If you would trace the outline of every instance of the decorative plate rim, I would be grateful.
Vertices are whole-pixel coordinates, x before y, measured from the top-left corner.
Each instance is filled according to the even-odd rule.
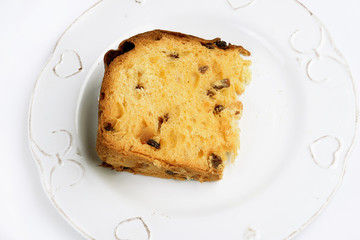
[[[347,163],[350,154],[354,146],[358,136],[359,122],[359,107],[357,91],[356,92],[357,86],[347,61],[341,52],[336,46],[330,33],[326,27],[318,17],[304,4],[299,1],[301,0],[292,0],[297,4],[308,12],[319,24],[324,30],[330,42],[331,46],[339,56],[341,59],[351,82],[351,86],[354,96],[355,112],[354,133],[349,147],[345,152],[340,176],[335,186],[325,201],[313,215],[286,237],[283,240],[288,240],[294,237],[307,227],[311,223],[315,220],[317,216],[321,213],[333,198],[341,185],[346,171]],[[38,149],[42,150],[33,139],[32,128],[32,113],[34,97],[39,80],[47,66],[53,58],[58,48],[59,43],[72,26],[76,23],[85,15],[105,0],[100,0],[92,5],[75,19],[64,31],[56,42],[50,55],[37,77],[30,97],[28,117],[28,142],[31,153],[36,163],[43,188],[47,196],[54,206],[61,214],[67,222],[86,238],[90,239],[94,239],[76,224],[72,220],[59,205],[54,198],[54,197],[46,188],[46,181],[44,177],[44,173],[43,166],[40,159],[35,153],[32,144],[34,144]],[[148,234],[148,239],[150,239],[150,233],[144,221],[139,217],[135,217],[123,221],[138,219],[144,224]],[[242,7],[235,7],[227,0],[227,1],[235,10]],[[256,0],[252,0],[244,6],[250,5]],[[142,0],[134,0],[138,3],[142,3]],[[81,62],[80,64],[82,68]],[[116,233],[115,236],[117,238]]]

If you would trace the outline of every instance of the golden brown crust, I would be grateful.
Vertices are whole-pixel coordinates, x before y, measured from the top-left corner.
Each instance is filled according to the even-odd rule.
[[[162,30],[157,29],[152,31],[139,34],[123,41],[119,44],[118,49],[114,50],[110,50],[105,54],[104,59],[104,63],[106,67],[117,57],[121,55],[132,49],[127,43],[131,43],[151,39],[159,40],[165,35],[169,35],[173,36],[177,38],[181,38],[186,39],[192,41],[196,41],[204,45],[209,44],[208,46],[219,47],[214,43],[220,42],[222,38],[217,38],[210,40],[203,39],[198,37],[177,32]],[[236,49],[244,56],[249,56],[252,54],[247,50],[239,45],[235,45],[229,44],[223,49]]]
[[[97,153],[103,162],[102,166],[105,167],[114,169],[118,171],[126,171],[132,173],[169,179],[184,180],[197,180],[201,182],[208,181],[214,181],[222,179],[222,169],[212,169],[212,171],[205,171],[202,169],[196,168],[182,164],[173,165],[161,159],[130,150],[119,149],[110,142],[106,141],[103,137],[102,128],[99,128],[97,137],[96,148]],[[167,174],[168,170],[177,174]],[[185,171],[179,171],[179,169],[183,169]]]
[[[210,160],[200,161],[185,161],[182,159],[178,159],[162,157],[158,154],[153,154],[149,151],[145,151],[141,145],[137,144],[125,144],[121,142],[122,137],[127,133],[122,133],[118,126],[119,122],[116,120],[111,120],[110,116],[114,116],[114,101],[107,96],[112,92],[120,90],[114,88],[114,82],[123,78],[120,69],[125,63],[128,64],[134,54],[139,51],[136,46],[146,46],[150,45],[155,41],[159,41],[164,37],[170,38],[177,42],[180,39],[185,45],[187,42],[198,43],[200,48],[216,49],[227,52],[236,51],[245,56],[249,56],[251,53],[242,47],[225,43],[218,38],[211,40],[202,39],[197,37],[176,32],[172,32],[161,30],[155,30],[134,36],[121,42],[117,50],[110,50],[104,55],[105,72],[100,94],[99,103],[98,126],[98,130],[96,146],[96,150],[101,160],[107,163],[107,167],[112,167],[118,171],[125,171],[133,173],[164,178],[169,178],[181,180],[190,179],[201,181],[215,181],[221,179],[224,166],[223,160],[225,152],[220,156],[210,152],[216,151],[216,147],[207,149],[204,154],[208,154]],[[242,111],[242,106],[241,102],[233,100],[233,102],[229,103],[224,114],[233,114],[235,119],[239,119]],[[238,148],[230,141],[228,141],[225,133],[231,132],[233,127],[226,123],[222,124],[220,119],[220,131],[224,132],[225,145],[230,145],[226,148],[231,150]],[[222,116],[223,105],[215,105],[215,110],[211,110],[211,114]],[[204,103],[205,108],[213,108],[213,103],[214,97],[209,95],[209,101]],[[244,90],[242,85],[231,86],[233,92],[241,93]],[[210,71],[208,66],[199,66],[199,73],[204,76],[206,71]],[[121,115],[123,110],[118,107],[116,115]],[[221,86],[213,86],[214,91],[220,91]],[[143,91],[143,86],[135,86],[141,91]],[[174,53],[171,57],[175,59],[179,57]],[[154,147],[151,151],[157,151]],[[227,119],[223,115],[223,120]],[[141,140],[144,145],[145,141]]]

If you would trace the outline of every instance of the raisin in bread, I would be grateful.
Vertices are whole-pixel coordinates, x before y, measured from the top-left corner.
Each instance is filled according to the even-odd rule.
[[[164,178],[212,181],[221,179],[226,158],[228,153],[236,154],[239,144],[239,130],[235,120],[240,118],[243,107],[236,95],[243,93],[245,85],[250,81],[249,60],[244,60],[240,55],[249,56],[249,52],[242,47],[229,44],[219,39],[207,40],[185,34],[160,30],[155,30],[137,35],[122,42],[117,50],[111,50],[104,56],[105,70],[99,100],[98,132],[96,150],[105,166],[121,171]]]

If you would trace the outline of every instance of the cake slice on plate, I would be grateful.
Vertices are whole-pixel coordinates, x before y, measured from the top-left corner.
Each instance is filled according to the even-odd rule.
[[[250,56],[250,52],[240,46],[228,44],[218,38],[212,40],[208,40],[185,34],[160,30],[155,30],[137,35],[122,42],[116,50],[111,50],[104,56],[105,70],[99,100],[98,128],[96,150],[104,165],[122,171],[157,177],[183,180],[214,181],[222,178],[225,161],[228,153],[236,154],[239,147],[239,129],[236,122],[241,116],[243,107],[237,96],[243,92],[245,87],[250,80],[249,60],[244,60],[241,56]]]

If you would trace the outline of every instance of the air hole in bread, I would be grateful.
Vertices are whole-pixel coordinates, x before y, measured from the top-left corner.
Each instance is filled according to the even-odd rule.
[[[201,149],[198,153],[198,158],[202,158],[204,155],[203,149],[202,151]]]
[[[166,75],[164,70],[162,68],[160,71],[160,78],[165,79],[166,79]]]
[[[212,71],[216,78],[221,79],[222,79],[222,76],[219,76],[219,74],[222,74],[222,70],[221,63],[220,64],[217,60],[213,60],[211,66]]]
[[[168,121],[169,119],[169,115],[167,112],[164,116],[158,117],[158,131],[160,132],[161,127],[163,123]]]
[[[137,74],[137,85],[135,87],[136,90],[140,90],[144,89],[144,86],[140,83],[143,73],[144,72],[138,71]]]
[[[170,135],[170,140],[172,148],[175,148],[177,144],[177,136],[175,132],[173,130]]]
[[[142,96],[143,95],[139,92],[135,94],[135,98],[136,100],[140,100]]]
[[[167,69],[171,70],[175,68],[176,66],[177,65],[173,62],[169,62],[167,65]]]
[[[132,62],[128,63],[127,62],[126,67],[127,69],[131,69],[134,65],[134,63]]]
[[[160,132],[161,127],[164,121],[165,120],[161,117],[159,117],[158,120],[158,132]]]
[[[185,135],[181,134],[180,133],[179,138],[180,143],[184,143],[186,138]]]
[[[148,140],[152,138],[153,138],[154,134],[155,135],[153,130],[149,127],[145,127],[140,131],[139,136],[140,142],[143,144],[147,143]]]
[[[158,56],[152,56],[154,57],[150,57],[150,59],[149,59],[151,63],[155,64],[159,61],[160,57]]]
[[[141,122],[140,126],[140,130],[141,130],[147,127],[148,126],[147,122],[143,119]]]
[[[194,79],[194,87],[195,89],[198,85],[200,81],[200,75],[196,72],[193,73]]]
[[[123,105],[121,103],[117,102],[115,105],[115,110],[114,108],[115,114],[114,116],[118,119],[122,117],[125,111],[125,109]]]

